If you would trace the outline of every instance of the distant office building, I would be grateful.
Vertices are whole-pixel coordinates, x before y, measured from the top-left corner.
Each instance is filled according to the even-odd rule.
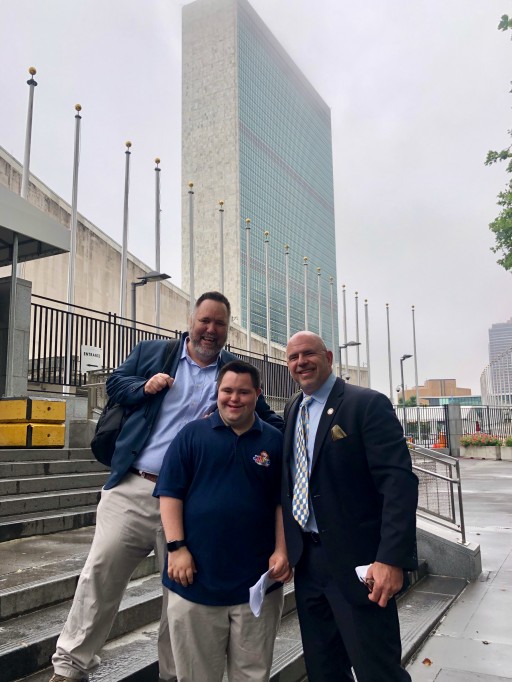
[[[489,361],[491,362],[504,352],[512,348],[512,318],[508,322],[502,323],[495,323],[489,330]]]
[[[425,381],[424,385],[418,386],[419,405],[438,405],[453,402],[460,404],[479,404],[480,398],[475,396],[477,402],[471,398],[471,389],[457,386],[456,379],[430,379]],[[405,390],[406,401],[416,396],[416,387]]]
[[[288,257],[290,294],[290,333],[305,328],[306,302],[309,330],[322,333],[328,345],[338,346],[334,206],[330,109],[301,72],[246,0],[198,0],[183,7],[183,81],[182,142],[183,209],[182,222],[182,273],[184,290],[189,290],[189,245],[190,223],[188,182],[193,181],[194,221],[194,292],[220,287],[220,200],[224,201],[224,291],[232,303],[234,318],[243,328],[247,328],[246,243],[250,235],[250,315],[252,332],[267,338],[264,231],[269,231],[268,244],[271,340],[286,344],[286,290],[285,261]],[[289,246],[289,256],[285,257],[285,245]],[[307,270],[307,297],[304,289]]]
[[[481,381],[482,391],[488,404],[512,404],[512,318],[507,322],[493,324],[489,331],[489,365],[482,374]]]

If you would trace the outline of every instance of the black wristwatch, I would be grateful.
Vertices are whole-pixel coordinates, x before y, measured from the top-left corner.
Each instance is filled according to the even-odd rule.
[[[187,545],[185,540],[177,540],[175,541],[167,542],[167,548],[168,552],[173,552]]]

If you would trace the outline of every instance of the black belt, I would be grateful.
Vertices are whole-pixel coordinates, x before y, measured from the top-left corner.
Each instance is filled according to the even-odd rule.
[[[309,532],[303,531],[302,533],[304,538],[309,540],[314,544],[321,544],[320,540],[320,536],[319,533],[315,532]]]
[[[129,471],[137,475],[154,483],[156,483],[158,478],[158,475],[140,470],[137,469],[133,467],[130,467]]]

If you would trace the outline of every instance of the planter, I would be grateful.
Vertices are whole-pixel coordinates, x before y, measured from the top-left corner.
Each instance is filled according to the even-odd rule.
[[[501,446],[472,446],[468,447],[460,446],[460,456],[466,458],[500,460],[501,458]]]
[[[512,461],[512,446],[501,446],[501,459],[507,461]]]

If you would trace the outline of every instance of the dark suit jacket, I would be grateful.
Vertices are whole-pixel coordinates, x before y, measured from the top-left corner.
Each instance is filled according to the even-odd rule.
[[[142,450],[149,436],[164,397],[169,389],[167,388],[153,395],[145,395],[143,388],[147,380],[155,374],[162,371],[167,360],[167,373],[174,378],[187,334],[185,332],[180,339],[175,341],[159,340],[149,340],[138,343],[123,364],[114,371],[107,381],[106,386],[108,395],[114,402],[133,408],[118,437],[112,460],[111,473],[104,487],[109,490],[120,482]],[[262,420],[283,431],[283,420],[269,406],[261,394],[257,400],[256,411]],[[220,367],[229,362],[239,358],[222,349],[220,357]]]
[[[350,385],[337,378],[321,416],[316,436],[309,490],[321,540],[333,576],[346,597],[352,602],[368,604],[366,588],[356,578],[355,567],[378,561],[411,570],[417,568],[416,535],[417,477],[412,473],[411,460],[402,429],[390,402],[384,395],[373,390]],[[297,413],[303,395],[300,391],[285,407],[285,421],[283,487],[283,514],[290,565],[296,565],[303,550],[302,532],[292,515],[293,483],[290,470]],[[337,440],[333,440],[332,429],[337,424],[348,435]]]

